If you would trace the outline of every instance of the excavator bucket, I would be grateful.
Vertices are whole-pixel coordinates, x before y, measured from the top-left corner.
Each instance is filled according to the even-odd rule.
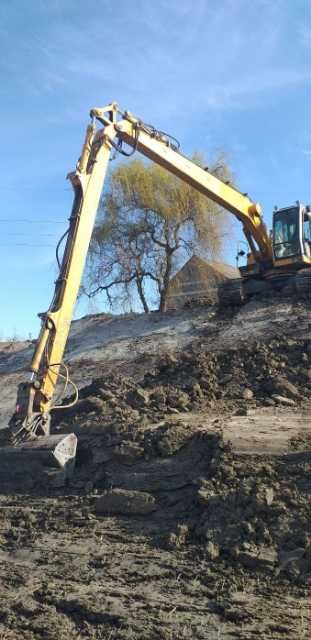
[[[53,490],[65,486],[70,478],[74,468],[77,444],[77,436],[73,433],[63,435],[56,434],[22,442],[16,445],[5,445],[0,447],[0,493],[13,492],[25,493],[34,491],[39,493]]]
[[[8,428],[1,431],[0,438],[0,493],[12,492],[43,492],[50,491],[54,488],[64,487],[68,483],[74,469],[77,445],[77,436],[73,433],[50,433],[51,415],[34,410],[33,402],[38,391],[32,382],[22,382],[18,387],[15,411],[10,419]]]

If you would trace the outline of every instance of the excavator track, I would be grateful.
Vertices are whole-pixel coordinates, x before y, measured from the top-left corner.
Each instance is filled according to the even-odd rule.
[[[240,305],[244,303],[243,283],[241,279],[233,279],[225,282],[220,286],[219,291],[219,301],[221,306],[234,305]]]
[[[275,295],[287,297],[295,295],[299,298],[311,299],[311,268],[300,269],[296,274],[282,275],[278,274],[272,277],[268,280],[253,279],[245,280],[239,278],[226,281],[220,285],[218,293],[220,307],[233,306],[240,306],[255,296],[257,297]]]
[[[311,298],[311,268],[307,269],[302,269],[296,274],[295,281],[295,285],[296,291],[298,295],[304,297]]]

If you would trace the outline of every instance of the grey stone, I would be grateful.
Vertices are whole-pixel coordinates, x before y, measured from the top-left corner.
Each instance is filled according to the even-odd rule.
[[[219,557],[220,553],[219,546],[215,543],[210,540],[207,544],[206,547],[206,553],[209,559],[211,560],[215,560]]]
[[[275,406],[275,400],[272,398],[268,398],[270,397],[266,398],[265,397],[264,404],[267,406]]]
[[[248,400],[249,400],[253,399],[254,395],[253,391],[251,389],[247,388],[244,388],[242,394],[243,399]]]
[[[131,406],[135,408],[139,408],[144,407],[149,405],[150,400],[148,391],[138,388],[134,390],[129,392],[127,396],[127,401]]]
[[[300,394],[296,386],[285,378],[281,376],[276,376],[271,383],[274,392],[281,395],[287,396],[293,399],[296,399],[300,397]]]
[[[288,552],[279,552],[279,567],[276,574],[278,574],[284,570],[288,572],[293,576],[298,577],[300,573],[304,570],[305,560],[305,548],[297,548]]]
[[[296,404],[294,400],[290,398],[285,397],[278,394],[274,394],[273,393],[272,398],[279,403],[284,404],[289,406],[293,406]]]
[[[266,547],[262,546],[262,547],[253,548],[249,550],[242,551],[238,557],[239,561],[245,566],[251,568],[268,568],[272,569],[276,564],[278,560],[278,555],[276,549],[273,547]]]
[[[219,383],[220,385],[224,385],[230,382],[233,378],[232,374],[226,374],[219,380]]]
[[[155,498],[149,493],[137,491],[129,491],[121,489],[114,489],[114,490],[107,492],[95,499],[95,512],[97,515],[118,514],[143,514],[149,514],[156,510],[157,506]]]
[[[123,441],[119,446],[114,449],[114,454],[121,458],[124,463],[134,461],[143,456],[145,450],[140,445],[134,442],[128,441]]]
[[[265,500],[267,505],[269,506],[273,503],[274,497],[274,491],[272,487],[265,487],[264,491],[265,495]]]
[[[115,397],[112,391],[107,389],[101,388],[98,391],[99,396],[104,400],[108,401],[115,398],[113,397]]]

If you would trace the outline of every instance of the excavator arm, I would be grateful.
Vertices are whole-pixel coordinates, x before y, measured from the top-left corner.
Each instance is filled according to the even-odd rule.
[[[68,371],[63,362],[63,356],[82,277],[85,262],[111,150],[111,146],[108,139],[104,141],[97,139],[95,121],[88,126],[80,158],[74,171],[68,175],[74,191],[74,200],[67,234],[67,239],[51,304],[48,312],[41,314],[42,324],[30,367],[31,373],[30,381],[19,385],[16,410],[10,422],[10,427],[14,444],[35,436],[50,435],[50,410],[57,407],[53,404],[53,398],[59,377],[64,378],[66,387],[70,383]]]
[[[67,239],[52,302],[48,311],[42,315],[42,325],[31,364],[31,380],[19,388],[16,411],[10,425],[15,443],[40,435],[49,435],[50,412],[55,406],[53,399],[59,377],[64,378],[66,386],[70,382],[67,369],[63,363],[63,356],[82,276],[102,189],[112,148],[122,152],[123,142],[166,169],[235,215],[241,222],[255,261],[259,264],[269,263],[272,259],[270,239],[262,219],[260,206],[232,187],[228,185],[181,154],[168,136],[157,131],[133,116],[129,112],[121,113],[115,102],[105,107],[92,109],[91,113],[92,123],[88,126],[82,152],[75,171],[68,176],[74,189],[74,200],[70,218]],[[103,125],[96,130],[96,121]]]

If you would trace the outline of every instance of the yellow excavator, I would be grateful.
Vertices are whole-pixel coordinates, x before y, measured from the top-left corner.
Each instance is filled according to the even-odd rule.
[[[174,174],[233,214],[241,222],[248,245],[247,265],[240,268],[241,277],[224,285],[221,294],[223,300],[236,303],[253,295],[274,289],[290,288],[301,294],[311,290],[311,209],[297,202],[294,206],[275,210],[273,214],[273,228],[270,234],[264,223],[259,204],[252,202],[247,196],[202,168],[182,154],[175,139],[145,123],[127,111],[122,112],[115,102],[104,107],[92,109],[80,158],[74,171],[68,177],[74,190],[74,198],[63,256],[59,263],[59,272],[51,305],[47,312],[42,315],[42,325],[30,367],[31,379],[19,386],[16,409],[9,426],[10,436],[10,445],[3,448],[0,454],[0,462],[6,461],[4,468],[9,468],[9,454],[13,455],[15,466],[26,465],[31,456],[36,460],[36,454],[53,466],[72,469],[76,451],[76,435],[50,434],[50,411],[57,408],[54,398],[57,382],[63,380],[66,387],[71,383],[63,357],[75,305],[109,160],[113,150],[128,156],[137,151]]]

